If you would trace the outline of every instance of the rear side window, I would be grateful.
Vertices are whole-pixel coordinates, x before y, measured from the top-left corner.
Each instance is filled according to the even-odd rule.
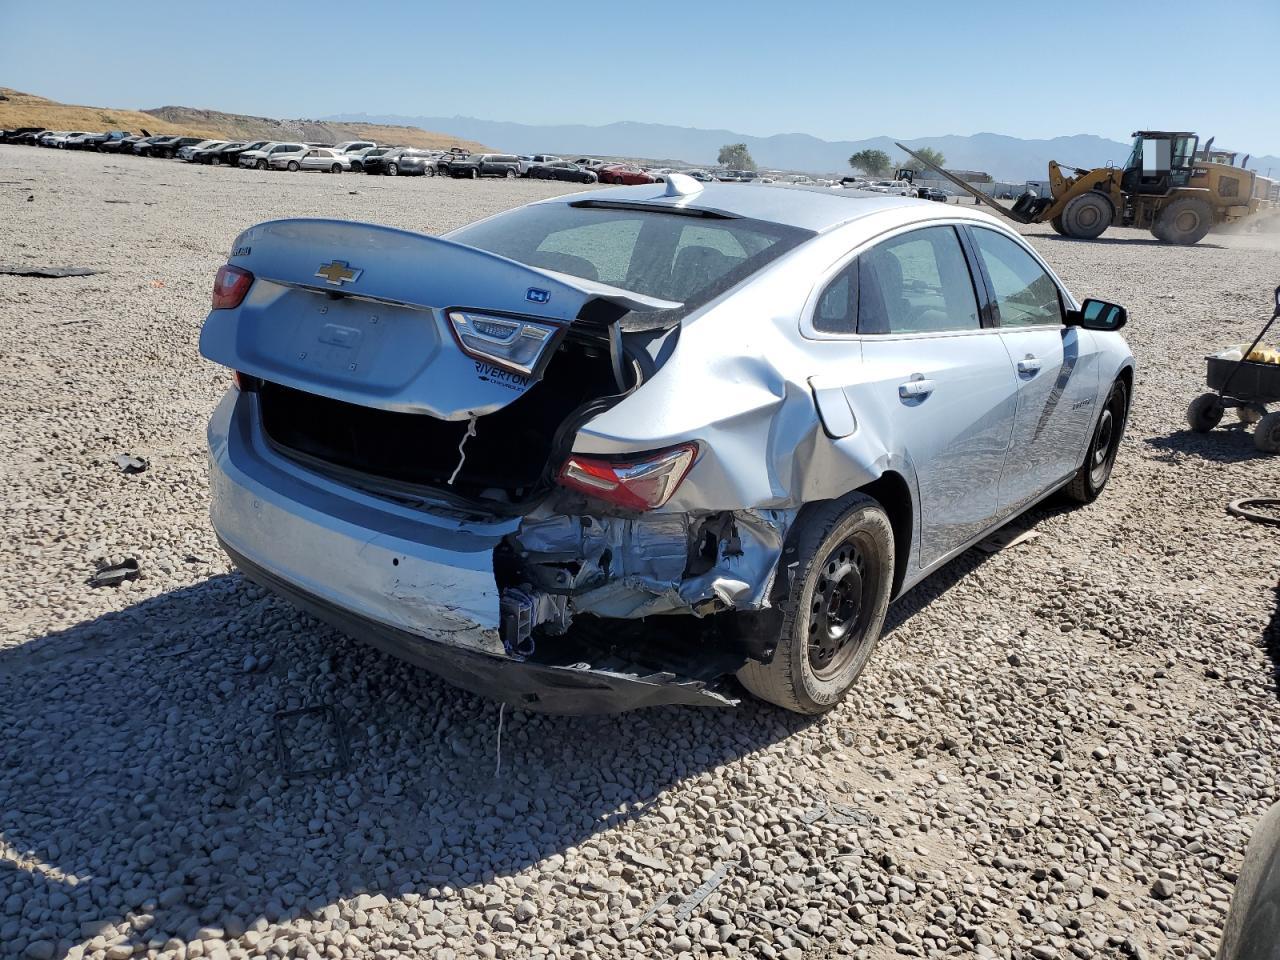
[[[808,231],[750,219],[715,219],[630,208],[586,204],[533,204],[455,231],[449,238],[534,266],[604,283],[657,298],[678,301],[691,310],[813,235]]]
[[[978,308],[971,277],[955,229],[949,226],[938,226],[912,231],[879,244],[859,256],[858,305],[858,332],[865,334],[900,334],[976,330],[980,328]]]
[[[975,227],[971,232],[994,290],[1002,327],[1014,327],[1044,325],[1061,325],[1064,319],[1057,285],[1034,258],[1016,242],[994,231]]]
[[[829,283],[820,296],[813,315],[813,326],[816,331],[837,334],[851,334],[855,332],[857,324],[859,261],[856,260],[847,266]]]

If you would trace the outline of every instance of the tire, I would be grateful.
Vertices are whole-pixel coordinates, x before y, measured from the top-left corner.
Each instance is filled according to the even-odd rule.
[[[387,165],[385,172],[386,175],[394,177],[399,175],[399,170],[397,165],[394,162]]]
[[[480,172],[478,168],[472,168],[470,171],[470,178],[474,180],[475,179],[479,179],[480,175]]]
[[[1124,380],[1117,379],[1113,384],[1099,414],[1083,463],[1066,489],[1067,497],[1078,503],[1085,504],[1093,502],[1101,493],[1109,479],[1117,456],[1127,419],[1128,407],[1128,390]]]
[[[516,178],[517,174],[515,170],[508,168],[504,175],[506,179],[512,179]]]
[[[822,714],[836,706],[855,682],[878,643],[890,599],[894,569],[894,534],[888,517],[877,501],[855,492],[839,500],[817,505],[803,514],[790,539],[780,570],[794,566],[795,573],[779,606],[784,618],[779,640],[769,664],[750,661],[737,672],[738,679],[752,695],[790,711],[808,715]]]
[[[340,164],[336,163],[330,167],[329,172],[332,174],[339,174],[342,172],[342,168]]]
[[[1061,215],[1051,218],[1050,223],[1051,227],[1057,234],[1065,236],[1066,234],[1066,229],[1062,222]]]
[[[287,170],[290,172],[298,172],[300,168],[299,162],[295,161],[290,161],[287,165]]]
[[[426,177],[432,177],[436,176],[436,171],[434,167],[429,165],[424,165],[422,173]]]
[[[353,161],[352,163],[351,170],[358,173],[363,172],[363,164],[359,161]]]
[[[1074,198],[1067,203],[1061,215],[1062,224],[1066,236],[1078,239],[1094,239],[1101,235],[1114,220],[1115,211],[1110,199],[1096,191],[1089,191]]]
[[[1266,414],[1258,423],[1254,431],[1254,442],[1257,449],[1263,452],[1271,454],[1280,453],[1280,412]]]
[[[1169,204],[1159,215],[1157,222],[1160,228],[1160,235],[1153,228],[1153,233],[1166,242],[1181,245],[1192,245],[1200,241],[1209,231],[1213,224],[1213,210],[1207,202],[1195,197],[1184,197]]]
[[[1190,404],[1187,410],[1187,421],[1192,430],[1199,433],[1208,433],[1221,422],[1225,408],[1221,398],[1215,393],[1205,393],[1195,398]]]
[[[213,166],[221,166],[221,159],[217,156],[210,158],[210,164]]]
[[[255,165],[256,169],[261,170],[266,170],[268,167],[268,165],[264,158],[257,160]]]

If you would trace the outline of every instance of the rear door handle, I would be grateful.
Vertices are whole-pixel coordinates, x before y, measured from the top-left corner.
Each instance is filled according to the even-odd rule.
[[[1041,368],[1041,362],[1034,356],[1029,355],[1017,362],[1017,369],[1020,374],[1032,375],[1038,372]]]
[[[900,384],[898,389],[900,398],[906,399],[929,396],[936,386],[933,380],[918,377]]]

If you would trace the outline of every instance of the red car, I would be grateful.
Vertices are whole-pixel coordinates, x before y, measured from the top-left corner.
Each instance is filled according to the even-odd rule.
[[[597,171],[600,183],[633,185],[655,183],[657,178],[647,173],[636,165],[619,163],[603,165]]]

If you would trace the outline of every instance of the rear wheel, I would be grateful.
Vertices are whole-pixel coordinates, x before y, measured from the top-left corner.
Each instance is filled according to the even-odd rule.
[[[1225,408],[1221,397],[1213,393],[1205,393],[1195,398],[1190,404],[1187,411],[1187,421],[1192,430],[1199,433],[1206,433],[1210,431],[1220,423],[1223,417]]]
[[[1179,245],[1191,245],[1200,241],[1209,231],[1213,224],[1213,211],[1208,203],[1196,197],[1185,197],[1174,201],[1161,212],[1157,221],[1159,233],[1153,227],[1153,233],[1159,239]]]
[[[386,175],[391,176],[398,176],[399,172],[397,164],[391,163],[386,166]]]
[[[1061,215],[1051,218],[1050,224],[1054,231],[1060,235],[1066,235],[1066,230],[1064,224],[1063,226]]]
[[[423,175],[427,177],[433,177],[437,174],[434,166],[428,164],[423,166]]]
[[[338,174],[342,172],[342,168],[340,164],[334,163],[330,168],[329,172],[332,174]]]
[[[472,168],[470,171],[470,179],[477,179],[481,176],[478,168]]]
[[[1061,217],[1063,228],[1066,236],[1081,239],[1094,239],[1101,235],[1113,221],[1115,212],[1111,201],[1100,192],[1090,191],[1071,199],[1064,208]]]
[[[784,616],[780,638],[769,664],[750,661],[737,672],[738,679],[753,695],[794,712],[810,715],[824,713],[835,706],[857,679],[878,642],[888,606],[894,571],[894,537],[890,521],[881,506],[870,497],[855,493],[815,508],[801,518],[784,558],[784,565],[794,560],[796,573],[780,606]]]
[[[1127,387],[1123,380],[1117,380],[1112,386],[1098,419],[1084,462],[1067,488],[1067,496],[1080,503],[1090,503],[1099,496],[1106,484],[1112,471],[1122,437],[1127,417],[1128,406]]]
[[[216,166],[221,165],[221,159],[215,155],[214,157],[210,158],[210,164]]]
[[[513,169],[508,168],[505,173],[505,178],[509,179],[513,179],[517,177],[517,172]]]
[[[297,172],[300,168],[300,164],[296,161],[291,161],[287,164],[287,168],[289,172]]]

